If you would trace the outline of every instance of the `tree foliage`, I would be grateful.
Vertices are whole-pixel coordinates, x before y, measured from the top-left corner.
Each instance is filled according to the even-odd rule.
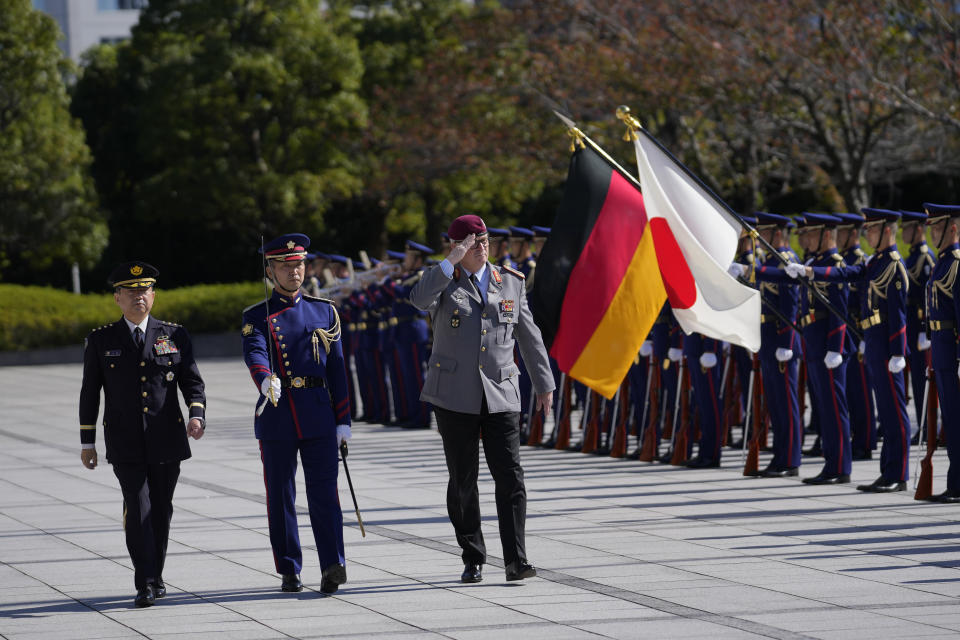
[[[199,273],[204,280],[227,281],[255,275],[259,264],[252,256],[260,239],[296,229],[316,237],[325,231],[324,214],[333,199],[345,197],[361,187],[356,164],[347,152],[344,140],[355,134],[366,118],[365,106],[357,94],[362,68],[354,39],[339,34],[338,25],[309,0],[226,0],[212,4],[183,0],[153,0],[142,13],[131,40],[114,48],[102,47],[85,57],[83,74],[76,87],[74,108],[87,126],[97,157],[96,182],[114,216],[111,227],[114,237],[106,263],[135,255],[159,263],[166,284],[194,281]]]
[[[56,44],[60,34],[55,22],[47,15],[32,9],[29,0],[0,0],[0,271],[6,279],[27,279],[31,273],[57,263],[67,265],[75,261],[86,267],[92,266],[107,242],[107,230],[89,174],[90,156],[80,124],[71,117],[63,76],[72,69]]]

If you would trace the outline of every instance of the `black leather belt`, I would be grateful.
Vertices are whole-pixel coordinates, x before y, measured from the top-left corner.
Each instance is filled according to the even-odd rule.
[[[282,388],[305,388],[320,387],[325,388],[327,387],[327,383],[325,379],[321,377],[307,376],[298,376],[296,377],[290,377],[282,378],[281,381]]]

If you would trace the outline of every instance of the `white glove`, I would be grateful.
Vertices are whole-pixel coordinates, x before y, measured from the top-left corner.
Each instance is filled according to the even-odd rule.
[[[929,349],[931,345],[931,343],[927,336],[925,332],[921,332],[918,334],[917,347],[919,351],[923,351]]]
[[[842,362],[842,356],[839,352],[828,351],[824,358],[824,362],[825,366],[829,369],[833,369],[839,366]]]
[[[778,362],[785,362],[790,361],[793,357],[793,351],[790,349],[781,348],[777,348],[775,352],[775,356]]]
[[[741,263],[733,262],[728,268],[728,273],[735,278],[739,277],[743,277],[747,271],[747,266]]]
[[[784,268],[788,276],[795,279],[802,276],[806,276],[806,267],[798,263],[789,263]]]
[[[653,348],[652,341],[647,340],[642,343],[639,351],[639,355],[643,357],[648,357],[652,354]]]
[[[261,394],[269,398],[270,396],[270,389],[273,388],[274,400],[278,400],[281,396],[281,384],[279,378],[275,376],[266,376],[261,383]]]
[[[902,356],[891,356],[888,362],[888,371],[895,374],[901,372],[905,368],[906,364],[905,358]]]
[[[351,438],[351,429],[349,425],[342,424],[344,425],[336,425],[336,434],[337,442],[338,446],[342,444]]]
[[[865,340],[861,340],[858,346],[858,351],[861,356],[865,355],[866,343],[865,345]]]
[[[702,367],[707,369],[712,368],[717,365],[717,357],[714,353],[710,352],[705,352],[700,355],[699,361]]]
[[[672,362],[677,362],[681,359],[682,355],[682,349],[672,347],[668,349],[668,359]]]

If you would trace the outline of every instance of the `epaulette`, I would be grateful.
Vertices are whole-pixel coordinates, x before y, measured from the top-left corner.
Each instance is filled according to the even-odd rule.
[[[499,267],[503,271],[505,271],[521,279],[522,280],[526,278],[523,273],[507,265],[503,265]]]
[[[896,262],[901,260],[901,257],[898,251],[894,250],[895,251],[891,251],[889,255],[891,260]]]
[[[866,255],[864,251],[860,247],[856,247],[853,252],[856,256],[860,257],[864,257]]]
[[[793,257],[793,253],[789,250],[785,250],[779,252],[781,256],[785,259],[789,261],[792,261]]]
[[[331,299],[315,296],[304,294],[302,296],[303,299],[316,302],[318,301],[327,303],[331,305],[335,305],[335,301]]]
[[[955,249],[951,251],[951,255],[952,255],[954,259],[960,260],[960,249]]]
[[[834,261],[838,263],[843,262],[843,257],[838,253],[832,254],[832,256]]]
[[[161,320],[158,320],[158,322],[164,325],[175,327],[182,327],[182,325],[173,322]]]
[[[454,267],[453,276],[453,280],[459,280],[460,278],[461,271],[459,265]]]
[[[931,253],[931,251],[929,247],[926,243],[923,243],[923,244],[919,246],[918,251],[922,254],[926,254]]]
[[[245,313],[257,307],[266,303],[266,300],[262,300],[249,306],[243,309],[242,313]]]

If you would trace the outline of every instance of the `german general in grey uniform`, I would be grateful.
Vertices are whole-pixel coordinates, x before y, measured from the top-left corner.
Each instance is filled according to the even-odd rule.
[[[465,569],[460,579],[465,582],[480,582],[486,554],[482,533],[477,484],[479,461],[479,438],[483,440],[485,457],[496,486],[496,501],[507,580],[520,580],[537,574],[527,560],[524,538],[526,495],[519,455],[519,420],[521,408],[514,351],[516,342],[530,374],[537,397],[537,407],[550,411],[555,385],[539,329],[535,325],[527,303],[523,275],[510,267],[499,267],[488,263],[487,227],[479,216],[468,215],[457,218],[447,231],[454,245],[447,259],[427,270],[409,294],[412,304],[431,313],[434,341],[421,399],[434,405],[449,473],[447,509],[462,551]]]
[[[172,499],[180,470],[180,461],[191,457],[188,435],[198,440],[203,435],[205,402],[204,385],[195,362],[190,337],[182,326],[151,317],[157,269],[147,263],[136,261],[118,265],[110,275],[109,284],[114,287],[114,299],[124,314],[119,320],[90,332],[85,343],[83,377],[79,408],[82,464],[91,470],[97,466],[96,430],[101,388],[105,394],[103,423],[107,459],[120,483],[124,504],[124,525],[126,544],[133,564],[137,607],[146,607],[167,593],[162,577],[172,512]],[[185,424],[176,393],[179,388],[189,408],[189,422]]]

